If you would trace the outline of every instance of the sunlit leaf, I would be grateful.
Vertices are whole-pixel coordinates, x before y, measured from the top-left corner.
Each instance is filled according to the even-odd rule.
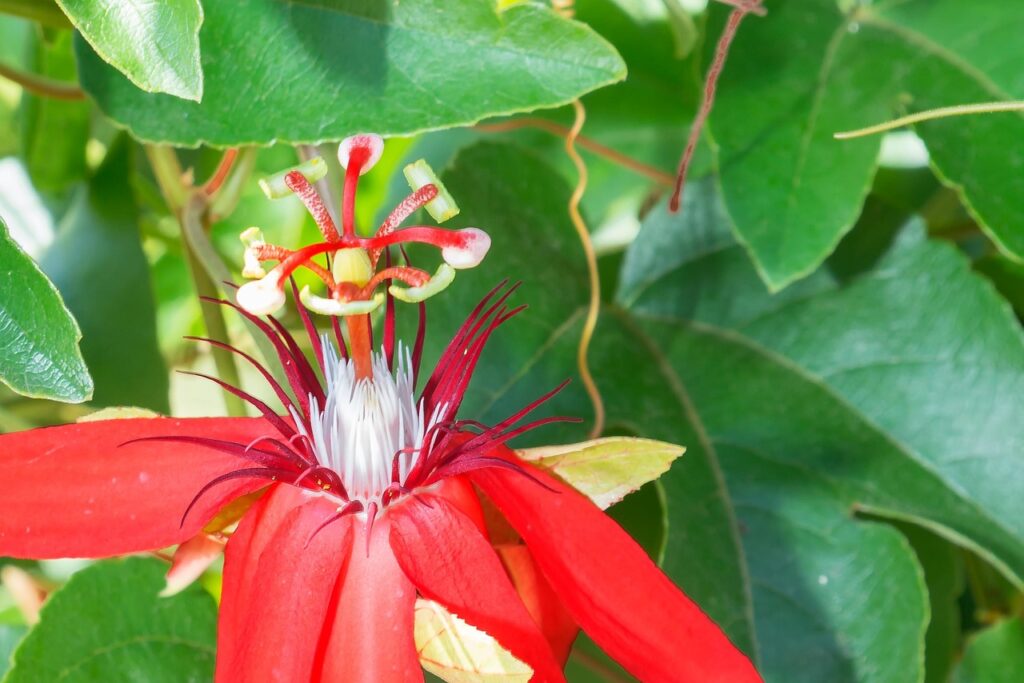
[[[668,443],[639,438],[611,437],[574,444],[538,447],[516,451],[520,457],[552,472],[594,501],[600,508],[607,508],[648,482],[655,480],[669,469],[673,461],[684,453],[685,448]]]
[[[514,6],[499,14],[491,0],[437,0],[351,4],[337,0],[303,1],[206,2],[201,41],[205,88],[202,103],[141,91],[80,41],[78,53],[83,84],[104,112],[142,139],[193,146],[202,142],[218,145],[336,140],[365,130],[394,135],[472,123],[484,117],[564,104],[581,94],[625,77],[625,67],[614,49],[592,31],[532,2]]]
[[[531,679],[534,671],[502,647],[494,638],[470,625],[435,602],[421,598],[416,600],[415,613],[415,642],[423,667],[449,683],[525,683]]]
[[[92,394],[93,384],[78,347],[81,334],[75,321],[65,306],[58,291],[37,266],[10,237],[5,224],[0,218],[0,270],[5,280],[0,292],[0,380],[16,391],[25,395],[74,402],[86,401]]]
[[[162,0],[155,2],[140,0],[56,0],[81,34],[101,57],[116,68],[138,87],[149,92],[160,92],[199,102],[203,94],[203,74],[200,62],[199,30],[203,20],[203,9],[198,0]]]

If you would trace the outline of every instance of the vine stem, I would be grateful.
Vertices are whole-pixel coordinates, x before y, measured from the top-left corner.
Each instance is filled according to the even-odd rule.
[[[980,103],[949,106],[927,110],[908,115],[886,122],[855,130],[834,133],[834,138],[838,140],[852,139],[890,131],[905,126],[927,121],[959,116],[1011,112],[1024,112],[1024,101]]]
[[[590,433],[590,438],[595,438],[603,432],[605,423],[605,409],[603,399],[591,373],[588,361],[588,351],[597,323],[600,307],[600,282],[596,256],[590,235],[579,209],[580,203],[585,191],[588,179],[587,168],[574,145],[586,120],[585,108],[579,99],[573,101],[575,120],[565,139],[565,149],[578,173],[578,181],[569,200],[568,212],[582,245],[587,265],[590,293],[587,314],[577,351],[577,362],[582,381],[594,407],[594,424]]]
[[[706,76],[701,106],[691,127],[686,146],[680,160],[674,184],[674,190],[669,202],[669,208],[672,213],[678,212],[688,169],[705,123],[713,107],[718,79],[723,69],[728,53],[742,20],[750,13],[764,15],[764,9],[761,5],[762,0],[730,0],[724,3],[734,7],[719,38],[713,61]]]
[[[55,80],[15,69],[0,63],[0,76],[20,86],[26,91],[38,96],[70,101],[85,100],[85,94],[83,90],[76,85]]]
[[[181,228],[183,245],[190,271],[197,294],[201,297],[219,298],[220,294],[215,283],[207,272],[207,267],[197,253],[192,236],[202,231],[202,216],[205,211],[206,195],[190,187],[185,181],[173,149],[165,146],[147,145],[145,149],[159,187],[169,207],[178,220]],[[205,327],[210,338],[229,342],[228,332],[221,306],[203,300],[200,305]],[[212,353],[218,374],[222,380],[235,386],[240,386],[240,377],[234,355],[229,350],[213,347]],[[245,402],[225,391],[223,397],[228,414],[237,417],[247,416]]]
[[[671,187],[674,182],[674,176],[637,160],[602,144],[594,140],[581,135],[576,135],[576,142],[579,146],[591,152],[666,187]],[[544,119],[527,117],[504,122],[481,124],[477,124],[475,128],[482,131],[498,133],[527,128],[534,128],[564,138],[570,133],[570,128]]]

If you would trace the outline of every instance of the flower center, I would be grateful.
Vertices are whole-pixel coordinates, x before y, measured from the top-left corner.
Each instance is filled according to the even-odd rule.
[[[409,351],[399,342],[396,356],[397,366],[392,373],[384,353],[372,353],[373,372],[371,377],[359,377],[353,360],[340,358],[333,345],[324,339],[325,398],[322,407],[314,395],[309,395],[310,415],[309,430],[292,407],[292,415],[298,431],[310,440],[319,462],[338,474],[351,500],[382,507],[382,495],[394,482],[404,487],[408,475],[423,453],[429,451],[437,437],[437,431],[432,429],[445,412],[445,405],[436,406],[429,416],[425,414],[424,401],[415,400],[414,371]]]

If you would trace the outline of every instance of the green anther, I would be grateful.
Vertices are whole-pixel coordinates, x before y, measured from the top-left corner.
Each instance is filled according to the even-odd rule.
[[[345,302],[317,296],[311,293],[308,286],[304,286],[300,293],[300,300],[306,307],[315,312],[323,315],[338,316],[346,316],[365,315],[371,313],[382,305],[385,300],[384,294],[377,294],[370,300],[355,301]]]
[[[396,285],[389,286],[389,293],[396,299],[409,303],[418,303],[442,291],[452,283],[456,273],[455,269],[446,263],[442,263],[431,278],[422,286],[406,288]]]
[[[446,189],[434,171],[423,158],[406,166],[403,172],[412,190],[416,191],[428,184],[433,184],[437,189],[438,195],[424,206],[437,223],[442,223],[458,214],[460,211],[453,198]]]
[[[281,198],[291,195],[292,191],[285,185],[285,176],[294,171],[300,172],[310,183],[314,183],[326,176],[328,169],[327,165],[321,157],[317,156],[297,166],[287,169],[276,174],[259,180],[259,186],[268,198],[273,199]]]
[[[359,287],[366,285],[372,277],[374,270],[367,252],[361,248],[344,248],[334,253],[332,264],[332,273],[337,282],[347,282],[352,283]]]

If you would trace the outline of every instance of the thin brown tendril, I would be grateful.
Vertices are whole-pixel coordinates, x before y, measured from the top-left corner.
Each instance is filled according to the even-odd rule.
[[[55,80],[33,74],[26,73],[0,63],[0,76],[17,84],[27,91],[35,95],[56,99],[76,101],[85,99],[85,92],[76,85]]]
[[[595,438],[603,432],[605,420],[605,410],[602,397],[590,371],[587,355],[596,325],[600,306],[600,284],[596,256],[588,230],[578,209],[587,184],[587,168],[574,145],[585,122],[585,109],[579,99],[573,101],[575,116],[574,124],[566,137],[565,148],[578,173],[578,181],[569,200],[568,209],[570,218],[576,230],[583,249],[587,265],[590,289],[590,295],[586,319],[578,347],[577,360],[582,381],[594,408],[594,423],[589,437]]]
[[[731,0],[724,3],[734,7],[729,17],[717,44],[715,56],[706,76],[701,106],[692,124],[686,146],[680,160],[675,180],[675,187],[669,203],[670,212],[678,211],[688,169],[700,135],[713,106],[718,78],[724,66],[731,44],[742,21],[746,15],[752,13],[763,15],[765,10],[761,6],[762,0]]]
[[[582,135],[578,135],[575,140],[579,146],[620,166],[644,176],[663,186],[670,187],[674,184],[674,176],[630,157]],[[527,128],[535,128],[563,138],[569,134],[569,128],[548,120],[528,117],[504,122],[481,124],[477,124],[475,128],[482,131],[498,133]]]
[[[999,113],[1008,112],[1024,112],[1024,101],[1011,101],[1007,102],[997,102],[956,105],[927,110],[908,115],[886,122],[855,130],[835,133],[834,138],[838,140],[844,140],[867,136],[889,131],[909,125],[927,121],[966,115]]]

